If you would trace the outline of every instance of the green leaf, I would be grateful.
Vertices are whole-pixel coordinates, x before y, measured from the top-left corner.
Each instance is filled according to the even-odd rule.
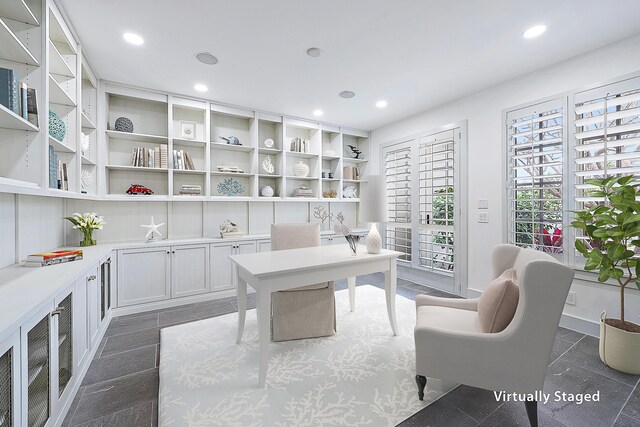
[[[631,215],[627,218],[625,220],[623,224],[625,225],[633,222],[637,222],[640,221],[640,214],[635,214]]]
[[[615,278],[617,280],[623,277],[624,275],[624,271],[620,268],[614,268],[611,273],[611,276]]]
[[[579,229],[583,229],[586,230],[586,225],[584,221],[574,221],[570,224],[575,228]]]
[[[597,248],[595,248],[591,251],[590,256],[590,258],[594,259],[599,261],[603,259],[603,255],[601,251]]]
[[[624,186],[628,184],[633,178],[632,174],[627,176],[624,176],[617,179],[617,183],[622,186]]]
[[[610,259],[616,261],[614,260],[619,260],[623,258],[625,253],[626,249],[625,245],[621,244],[617,243],[619,244],[610,245],[607,250],[607,254]]]
[[[611,273],[610,269],[605,269],[601,271],[600,272],[598,279],[599,282],[603,282],[607,281],[610,277]]]
[[[576,240],[575,242],[575,246],[576,250],[584,255],[588,255],[589,253],[587,248],[586,247],[586,246],[582,240]]]

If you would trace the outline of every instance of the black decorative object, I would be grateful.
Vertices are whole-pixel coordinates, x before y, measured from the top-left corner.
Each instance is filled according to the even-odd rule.
[[[220,136],[219,138],[223,139],[224,140],[230,145],[242,145],[237,137],[233,136],[231,136],[227,138]]]
[[[118,117],[120,118],[116,119],[114,127],[115,131],[130,133],[133,133],[134,129],[133,122],[129,119],[125,117]]]
[[[347,145],[355,155],[353,158],[356,159],[360,159],[360,157],[359,157],[362,153],[363,152],[356,147],[352,145]]]

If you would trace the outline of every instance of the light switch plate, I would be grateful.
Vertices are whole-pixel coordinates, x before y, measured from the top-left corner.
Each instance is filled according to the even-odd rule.
[[[570,291],[568,294],[566,301],[566,304],[569,305],[576,305],[576,293]]]
[[[480,210],[478,213],[478,222],[481,223],[488,223],[488,211],[486,210]]]
[[[488,209],[488,200],[486,199],[479,199],[478,202],[478,208],[481,209]]]

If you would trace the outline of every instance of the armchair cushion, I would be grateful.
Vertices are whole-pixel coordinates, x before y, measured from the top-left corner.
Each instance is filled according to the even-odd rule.
[[[515,269],[509,269],[504,271],[501,275],[492,281],[483,292],[478,301],[478,321],[481,331],[491,333],[500,332],[506,328],[512,320],[517,308],[519,299],[519,289],[516,283]]]
[[[476,311],[434,305],[417,306],[417,329],[423,326],[427,326],[431,329],[445,332],[449,331],[454,333],[465,332],[481,332],[478,324]]]

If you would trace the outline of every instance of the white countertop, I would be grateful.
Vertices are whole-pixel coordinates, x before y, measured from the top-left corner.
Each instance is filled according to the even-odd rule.
[[[24,267],[23,263],[17,264],[0,269],[0,342],[4,339],[6,334],[10,333],[18,327],[42,305],[51,300],[67,285],[71,283],[84,274],[99,260],[110,253],[114,247],[110,245],[98,245],[93,247],[73,248],[83,250],[83,260],[74,261],[40,268],[32,268]]]

